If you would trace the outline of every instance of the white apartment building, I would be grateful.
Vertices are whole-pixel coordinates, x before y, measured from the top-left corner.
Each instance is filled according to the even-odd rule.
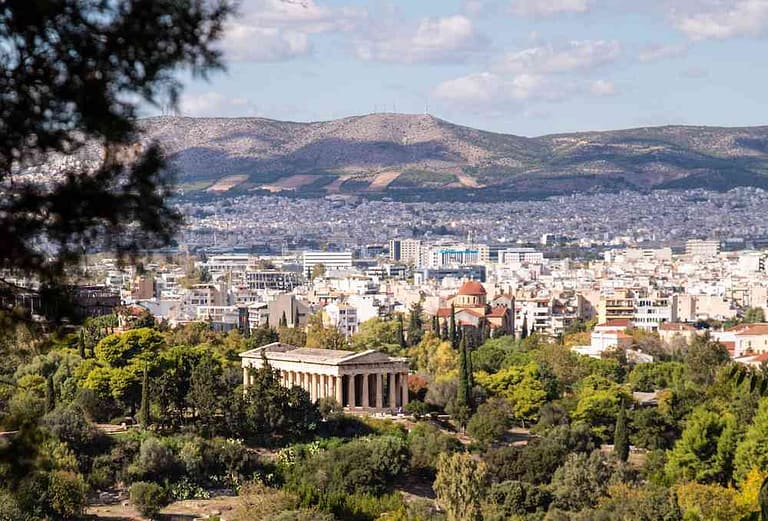
[[[675,296],[654,295],[636,296],[635,303],[635,308],[632,320],[634,326],[638,328],[653,332],[658,331],[661,324],[667,322],[677,322],[677,301]]]
[[[430,248],[422,257],[422,265],[426,267],[435,268],[446,266],[482,264],[490,261],[490,251],[488,245],[440,245]]]
[[[699,257],[716,257],[720,251],[720,242],[717,240],[690,240],[686,242],[686,254],[689,255]]]
[[[254,264],[255,258],[247,254],[224,254],[220,255],[215,255],[208,257],[207,261],[198,263],[198,266],[202,268],[207,268],[209,272],[244,271],[250,265]]]
[[[543,253],[538,251],[533,248],[509,248],[499,252],[499,260],[500,264],[542,264],[544,260]]]
[[[303,252],[303,268],[304,272],[308,277],[311,276],[312,269],[317,265],[323,265],[327,270],[346,269],[353,267],[352,255],[352,251],[336,252],[312,251]]]
[[[327,305],[324,309],[330,325],[337,328],[343,334],[348,337],[357,332],[358,326],[358,316],[356,308],[347,304],[334,304]]]

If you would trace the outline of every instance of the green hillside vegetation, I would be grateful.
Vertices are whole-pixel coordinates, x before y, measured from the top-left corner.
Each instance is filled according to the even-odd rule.
[[[758,511],[758,489],[767,476],[768,446],[764,442],[768,400],[732,379],[724,347],[704,336],[673,354],[655,335],[634,335],[659,361],[633,367],[619,351],[599,360],[574,354],[567,347],[575,339],[550,340],[534,334],[522,341],[502,336],[477,345],[465,340],[453,343],[412,315],[406,319],[408,335],[401,339],[399,318],[377,319],[348,340],[314,320],[305,333],[288,328],[260,328],[248,339],[236,332],[216,333],[202,322],[171,330],[158,326],[115,331],[115,317],[90,318],[80,329],[47,331],[30,322],[6,321],[0,351],[0,426],[17,434],[0,437],[0,519],[80,519],[92,493],[122,489],[148,518],[176,499],[207,498],[214,489],[229,488],[240,495],[232,519],[391,520],[586,520],[590,519],[739,520]],[[391,354],[409,356],[411,362],[409,422],[347,416],[331,399],[312,404],[304,389],[283,387],[269,367],[255,373],[255,384],[244,392],[237,352],[277,339],[324,347],[366,350],[374,343]],[[141,425],[116,435],[105,435],[103,425],[123,423],[127,417],[138,417]],[[642,405],[633,401],[632,391],[657,391],[657,405]],[[452,415],[439,421],[431,413]],[[434,487],[435,499],[422,492]]]

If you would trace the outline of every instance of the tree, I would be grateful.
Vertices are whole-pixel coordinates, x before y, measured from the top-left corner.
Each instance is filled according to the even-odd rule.
[[[422,314],[423,312],[423,308],[419,302],[415,302],[411,307],[409,315],[408,332],[408,344],[412,346],[419,343],[424,334]]]
[[[538,416],[540,408],[550,399],[555,397],[556,383],[552,378],[547,381],[538,363],[532,362],[522,366],[514,365],[501,370],[494,374],[490,375],[483,373],[478,373],[477,378],[479,384],[491,395],[503,397],[509,404],[511,414],[514,418],[523,422],[530,421],[535,421]]]
[[[324,264],[317,264],[312,267],[311,273],[311,277],[313,280],[324,276],[326,272],[326,268]]]
[[[399,320],[386,320],[378,317],[374,317],[360,324],[358,330],[350,339],[351,348],[356,351],[362,351],[370,349],[374,349],[395,355],[400,353],[405,341],[401,337],[402,332],[401,327],[402,325]]]
[[[736,448],[735,457],[735,470],[734,477],[737,482],[742,482],[753,468],[762,469],[768,469],[768,398],[762,398],[757,412],[743,439]]]
[[[467,424],[467,432],[479,441],[482,445],[486,446],[500,439],[507,431],[509,427],[509,407],[505,400],[498,398],[494,398],[480,405]]]
[[[713,484],[703,484],[691,482],[678,485],[675,489],[678,499],[678,503],[684,514],[684,519],[720,521],[741,520],[749,512],[737,503],[738,492],[732,488],[728,488]]]
[[[279,318],[278,327],[280,328],[284,328],[288,327],[288,323],[286,314],[285,309],[282,313],[280,320]]]
[[[139,423],[143,429],[149,428],[150,422],[150,410],[149,387],[149,376],[148,369],[145,364],[142,381],[141,398],[141,403],[139,413]]]
[[[523,322],[521,328],[520,340],[525,340],[528,336],[528,325],[527,314],[528,313],[524,314]]]
[[[620,402],[614,433],[614,453],[620,461],[625,462],[628,460],[629,452],[630,448],[629,443],[629,434],[626,422],[626,410],[624,404]]]
[[[210,354],[206,354],[197,363],[191,373],[189,390],[186,396],[186,401],[194,410],[199,431],[204,434],[209,434],[215,430],[215,419],[221,405],[227,398],[227,387],[222,377],[222,369],[220,364],[216,362]]]
[[[46,411],[49,412],[53,411],[56,405],[56,401],[55,390],[54,385],[53,374],[49,374],[46,380],[45,401],[46,399]]]
[[[760,307],[752,307],[745,310],[742,318],[744,323],[761,323],[765,322],[765,316],[764,309]]]
[[[453,454],[441,454],[437,463],[437,476],[433,486],[436,494],[438,504],[445,510],[448,521],[479,521],[482,517],[481,505],[486,478],[486,465],[481,461],[476,460],[468,453],[455,453]]]
[[[466,336],[463,334],[459,346],[459,375],[456,401],[459,408],[464,407],[470,408],[471,392],[469,372],[468,357],[466,343]]]
[[[122,256],[169,243],[180,218],[169,202],[172,178],[157,144],[142,145],[136,119],[139,104],[176,104],[182,87],[176,72],[186,67],[198,77],[222,66],[215,45],[222,33],[222,24],[232,8],[226,0],[176,0],[105,2],[64,0],[56,2],[4,2],[0,8],[0,90],[4,96],[0,108],[0,182],[5,183],[19,166],[31,165],[52,151],[72,157],[87,143],[97,144],[104,152],[91,158],[89,166],[67,168],[59,183],[42,183],[17,176],[0,203],[0,269],[36,274],[47,288],[55,284],[67,266],[77,263],[86,248],[99,245]]]
[[[154,483],[142,482],[135,482],[130,489],[130,501],[143,516],[153,519],[157,516],[161,508],[167,504],[167,496],[164,490],[161,486]]]
[[[349,343],[345,335],[335,327],[327,327],[323,325],[322,318],[317,314],[310,318],[309,324],[307,329],[306,338],[306,347],[311,348],[316,348],[336,350],[344,350],[349,349]]]
[[[730,357],[725,347],[716,340],[712,340],[708,333],[702,336],[696,335],[686,353],[684,357],[684,362],[688,370],[688,377],[697,384],[709,386],[713,384],[717,373],[719,369],[730,361]]]
[[[455,308],[454,304],[451,304],[450,313],[449,327],[448,336],[451,342],[451,346],[455,349],[457,348],[457,335],[455,313]]]
[[[699,407],[688,418],[685,429],[669,455],[665,469],[669,477],[674,480],[696,481],[702,483],[711,483],[728,484],[731,480],[736,430],[735,422],[732,415],[724,415]]]
[[[420,422],[409,431],[408,436],[408,443],[411,456],[411,468],[416,471],[428,475],[433,476],[437,465],[438,457],[442,454],[446,454],[458,451],[461,447],[461,443],[453,436],[442,432],[434,424],[426,422]]]
[[[402,314],[398,314],[397,317],[396,344],[397,343],[401,349],[406,348],[406,344],[404,330],[403,319]]]
[[[86,351],[85,334],[83,329],[81,328],[78,333],[78,353],[81,358],[84,359],[86,358]]]
[[[557,469],[552,480],[552,492],[555,505],[566,510],[577,511],[594,506],[600,497],[605,495],[613,470],[610,464],[598,449],[589,454],[581,453],[568,455],[563,466]]]

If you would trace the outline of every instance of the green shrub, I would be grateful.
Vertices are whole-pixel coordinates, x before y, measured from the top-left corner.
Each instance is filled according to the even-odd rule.
[[[135,482],[130,489],[130,501],[142,515],[151,519],[157,516],[162,507],[167,504],[167,496],[166,492],[161,486],[154,483],[142,482]]]

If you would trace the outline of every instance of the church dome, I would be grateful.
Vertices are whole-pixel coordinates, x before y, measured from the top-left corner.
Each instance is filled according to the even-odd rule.
[[[464,283],[458,291],[458,295],[471,296],[486,296],[486,291],[481,283],[476,281],[471,280]]]

